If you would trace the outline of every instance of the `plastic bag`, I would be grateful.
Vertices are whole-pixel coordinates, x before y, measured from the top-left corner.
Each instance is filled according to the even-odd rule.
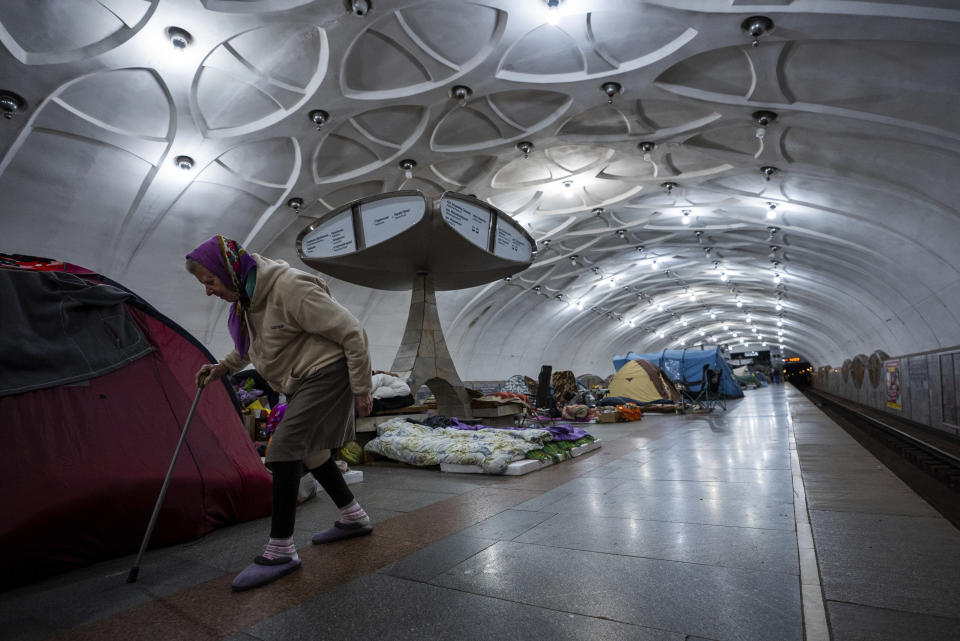
[[[363,450],[359,444],[355,441],[351,441],[338,450],[337,457],[345,461],[350,465],[357,465],[363,462]]]

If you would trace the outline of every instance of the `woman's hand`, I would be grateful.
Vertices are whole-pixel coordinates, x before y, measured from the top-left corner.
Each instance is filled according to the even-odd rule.
[[[364,394],[355,394],[355,398],[356,416],[361,418],[370,415],[372,408],[372,397],[370,393],[366,393]]]
[[[215,364],[203,364],[195,376],[195,381],[198,388],[206,385],[206,384],[227,374],[227,367],[220,363]]]

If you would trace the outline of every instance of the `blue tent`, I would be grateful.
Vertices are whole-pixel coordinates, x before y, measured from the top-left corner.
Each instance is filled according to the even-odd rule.
[[[625,355],[616,355],[612,360],[617,371],[627,362],[631,360],[642,359],[656,365],[665,372],[672,381],[686,380],[691,383],[700,382],[703,376],[703,365],[708,365],[710,369],[719,369],[721,373],[719,392],[728,398],[738,398],[744,396],[740,385],[734,380],[731,369],[725,361],[719,347],[701,349],[699,347],[679,350],[665,350],[655,353],[641,354],[629,352]],[[690,392],[699,392],[700,385],[690,385]]]

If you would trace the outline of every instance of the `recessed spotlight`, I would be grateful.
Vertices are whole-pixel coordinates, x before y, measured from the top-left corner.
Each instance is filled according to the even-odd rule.
[[[316,125],[316,129],[320,131],[325,123],[329,120],[330,116],[328,112],[320,109],[309,111],[308,118]]]
[[[450,89],[450,93],[451,97],[458,100],[458,104],[462,107],[466,105],[468,100],[472,94],[472,89],[464,85],[456,85]]]
[[[610,81],[602,84],[600,89],[607,95],[609,104],[613,104],[613,98],[623,92],[622,86],[619,83]]]
[[[559,8],[560,0],[546,0],[547,9],[546,22],[551,25],[557,25],[559,21]]]
[[[4,118],[11,119],[17,114],[25,110],[27,106],[26,101],[19,95],[9,91],[0,90],[0,110],[2,110]]]
[[[172,26],[166,29],[166,33],[173,47],[178,50],[183,50],[191,44],[192,40],[191,34],[180,27]]]
[[[175,158],[174,162],[180,169],[184,170],[188,170],[192,169],[194,165],[194,161],[191,157],[184,155],[180,155]]]
[[[411,179],[413,176],[413,169],[417,166],[417,162],[415,160],[407,158],[400,161],[397,165],[404,171],[405,179]]]

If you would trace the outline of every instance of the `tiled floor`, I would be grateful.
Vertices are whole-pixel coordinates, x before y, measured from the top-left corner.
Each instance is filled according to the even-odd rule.
[[[123,583],[133,557],[118,559],[0,595],[0,639],[209,640],[566,639],[688,641],[803,641],[828,638],[826,615],[835,640],[960,639],[960,535],[792,388],[777,386],[751,392],[722,411],[700,416],[650,415],[639,423],[590,426],[605,447],[572,461],[521,477],[458,475],[408,468],[368,467],[354,493],[376,522],[374,536],[320,547],[309,545],[311,532],[328,525],[338,514],[326,498],[310,501],[299,509],[296,536],[304,568],[272,585],[243,595],[230,592],[231,577],[259,552],[268,528],[266,520],[225,528],[189,544],[148,552],[137,585]]]

